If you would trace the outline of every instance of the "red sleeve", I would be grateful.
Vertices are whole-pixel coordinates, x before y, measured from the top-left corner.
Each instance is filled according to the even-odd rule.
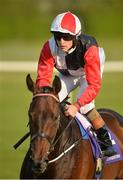
[[[40,87],[41,86],[49,86],[51,83],[53,71],[54,65],[54,59],[51,53],[49,45],[49,44],[48,40],[44,45],[41,52],[38,64],[37,73],[36,85]]]
[[[75,103],[76,106],[79,110],[81,105],[82,106],[83,106],[89,103],[93,100],[94,100],[98,93],[101,87],[101,74],[100,63],[99,52],[98,47],[94,46],[91,46],[86,52],[84,57],[85,61],[85,70],[86,78],[88,85],[84,92],[81,96],[77,101],[77,103]]]

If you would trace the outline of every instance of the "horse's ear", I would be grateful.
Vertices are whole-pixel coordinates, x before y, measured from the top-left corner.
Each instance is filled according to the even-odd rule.
[[[33,93],[34,92],[35,84],[32,79],[29,73],[26,77],[26,83],[29,90]]]
[[[59,77],[57,76],[56,75],[53,81],[53,88],[56,94],[58,94],[61,89],[61,82]]]

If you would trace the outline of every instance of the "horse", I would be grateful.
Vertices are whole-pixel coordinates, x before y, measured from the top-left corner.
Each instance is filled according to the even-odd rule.
[[[93,179],[95,174],[96,163],[89,140],[82,138],[77,122],[72,118],[67,118],[61,109],[61,104],[59,101],[58,94],[61,88],[61,83],[59,77],[55,76],[51,87],[36,87],[36,85],[29,74],[26,78],[27,87],[33,94],[32,102],[31,102],[28,113],[29,117],[30,141],[30,145],[28,150],[23,161],[20,172],[20,179]],[[105,121],[110,130],[114,133],[118,141],[122,153],[123,155],[123,117],[118,113],[112,110],[104,108],[105,109],[99,109],[99,112]],[[123,161],[119,161],[111,164],[103,164],[102,174],[101,179],[123,179]]]

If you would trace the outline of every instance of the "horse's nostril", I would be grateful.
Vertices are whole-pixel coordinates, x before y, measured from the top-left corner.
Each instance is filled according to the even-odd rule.
[[[36,174],[40,174],[41,170],[40,169],[40,163],[38,162],[34,162],[33,160],[32,167],[32,171]]]
[[[45,160],[46,164],[50,161],[48,159]]]
[[[40,174],[44,172],[46,170],[47,166],[47,161],[39,162],[35,162],[33,161],[32,167],[32,171],[36,174]]]
[[[38,162],[34,162],[34,166],[37,168],[40,168],[40,163]]]

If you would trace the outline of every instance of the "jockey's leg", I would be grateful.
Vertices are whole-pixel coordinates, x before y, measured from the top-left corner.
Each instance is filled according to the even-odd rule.
[[[101,143],[100,144],[101,149],[104,155],[107,156],[111,156],[117,153],[116,152],[114,149],[108,133],[108,128],[107,128],[105,123],[101,116],[100,115],[95,108],[95,104],[94,100],[88,104],[85,104],[87,105],[81,107],[80,110],[81,114],[83,114],[87,115],[87,116],[94,128],[97,135],[97,137]],[[85,77],[84,76],[80,79],[79,83],[80,81],[80,88],[78,93],[78,97],[76,98],[79,98],[80,97],[83,92],[84,94],[85,89],[87,88],[88,84]]]
[[[100,142],[100,146],[103,154],[105,156],[112,156],[116,154],[116,152],[114,148],[113,147],[112,142],[108,133],[108,129],[104,121],[101,116],[95,108],[93,109],[87,113],[86,114],[94,128],[97,135],[97,139],[98,138]]]
[[[60,73],[59,72],[59,77],[61,81],[61,89],[59,93],[59,98],[61,103],[69,94],[71,92],[76,88],[77,88],[79,80],[80,80],[80,77],[75,77],[67,75],[69,76],[65,76]]]

